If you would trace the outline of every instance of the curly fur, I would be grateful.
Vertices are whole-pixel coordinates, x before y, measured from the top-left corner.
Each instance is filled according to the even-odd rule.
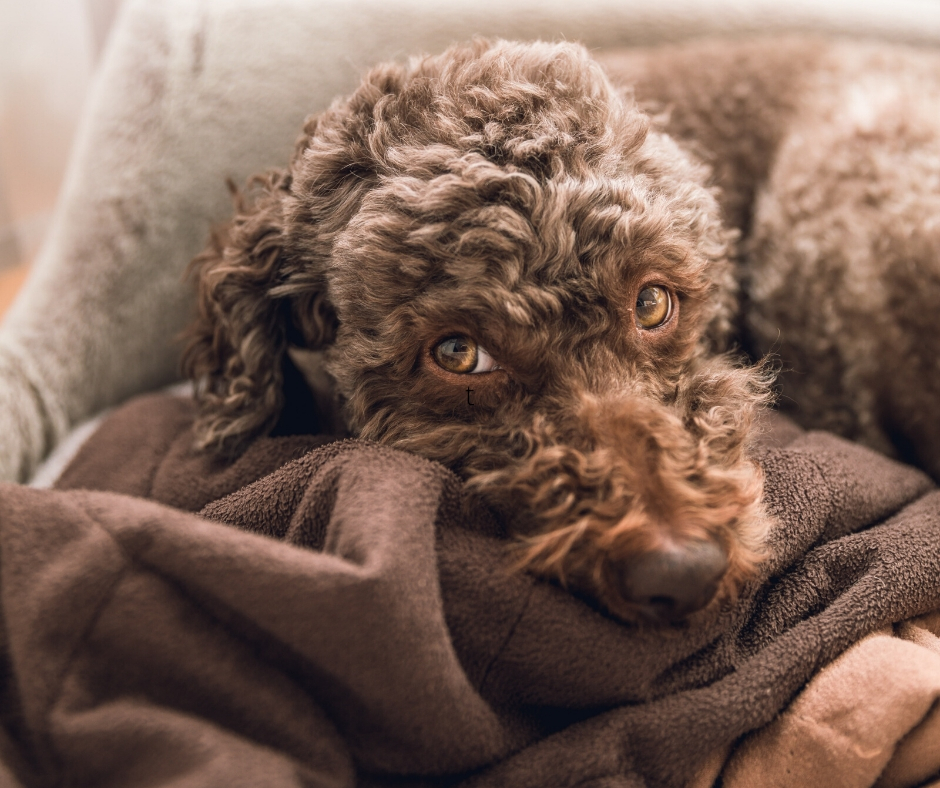
[[[587,594],[622,619],[641,618],[651,607],[630,591],[630,568],[645,556],[698,544],[715,544],[726,562],[718,588],[700,601],[729,599],[758,569],[768,519],[761,506],[761,475],[749,452],[757,415],[768,402],[771,376],[766,365],[748,367],[723,354],[737,325],[736,237],[751,230],[753,205],[820,45],[789,42],[777,50],[781,62],[798,54],[803,67],[783,72],[756,46],[697,51],[724,65],[702,96],[695,92],[695,54],[624,55],[607,66],[660,104],[638,105],[633,91],[617,87],[579,45],[477,41],[435,56],[376,67],[352,95],[307,121],[288,168],[257,177],[238,200],[236,217],[195,261],[200,307],[183,360],[202,405],[196,431],[201,448],[231,454],[273,426],[283,406],[283,368],[290,348],[321,352],[344,424],[351,433],[445,462],[499,510],[521,540],[516,564]],[[455,375],[436,366],[431,351],[441,339],[458,334],[475,338],[501,366],[485,374]],[[673,293],[675,314],[660,329],[639,329],[634,312],[638,291],[653,282]],[[751,88],[726,102],[722,80],[744,72]],[[734,122],[744,129],[732,154],[726,137]],[[669,105],[681,89],[688,93],[684,103]],[[686,68],[688,82],[668,79]]]

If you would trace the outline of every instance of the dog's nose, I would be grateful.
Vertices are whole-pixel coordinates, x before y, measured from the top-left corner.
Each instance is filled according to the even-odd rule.
[[[621,582],[624,598],[636,606],[643,615],[658,621],[675,622],[704,607],[711,601],[727,568],[727,556],[721,545],[706,541],[696,541],[681,545],[671,545],[666,548],[644,554],[621,569]]]

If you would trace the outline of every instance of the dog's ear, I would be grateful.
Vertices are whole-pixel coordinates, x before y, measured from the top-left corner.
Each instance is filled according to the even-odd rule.
[[[252,179],[245,194],[235,192],[236,216],[229,224],[214,231],[207,249],[195,258],[189,268],[197,283],[197,316],[185,334],[187,343],[182,360],[183,372],[195,381],[200,410],[195,426],[197,446],[228,455],[237,454],[250,439],[274,427],[283,404],[283,362],[292,329],[303,335],[306,344],[325,341],[329,322],[325,305],[312,293],[309,315],[316,316],[291,329],[296,311],[284,289],[284,262],[285,211],[292,177],[285,171],[274,170]]]

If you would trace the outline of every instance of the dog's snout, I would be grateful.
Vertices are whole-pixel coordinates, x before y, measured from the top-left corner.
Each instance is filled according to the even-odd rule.
[[[641,554],[633,559],[620,570],[623,597],[632,604],[646,617],[659,621],[676,621],[704,607],[711,601],[728,566],[727,554],[719,544],[707,541],[698,541],[682,545],[671,545],[661,549]]]

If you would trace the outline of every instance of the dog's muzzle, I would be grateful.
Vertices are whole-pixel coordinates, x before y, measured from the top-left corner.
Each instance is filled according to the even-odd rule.
[[[537,435],[536,445],[522,461],[493,473],[480,485],[513,510],[515,522],[531,524],[523,530],[523,555],[517,565],[593,599],[622,620],[677,622],[710,605],[716,597],[733,595],[761,561],[760,545],[765,526],[760,505],[762,473],[740,448],[729,449],[728,431],[698,429],[672,407],[643,397],[622,397],[594,400],[555,419]]]

